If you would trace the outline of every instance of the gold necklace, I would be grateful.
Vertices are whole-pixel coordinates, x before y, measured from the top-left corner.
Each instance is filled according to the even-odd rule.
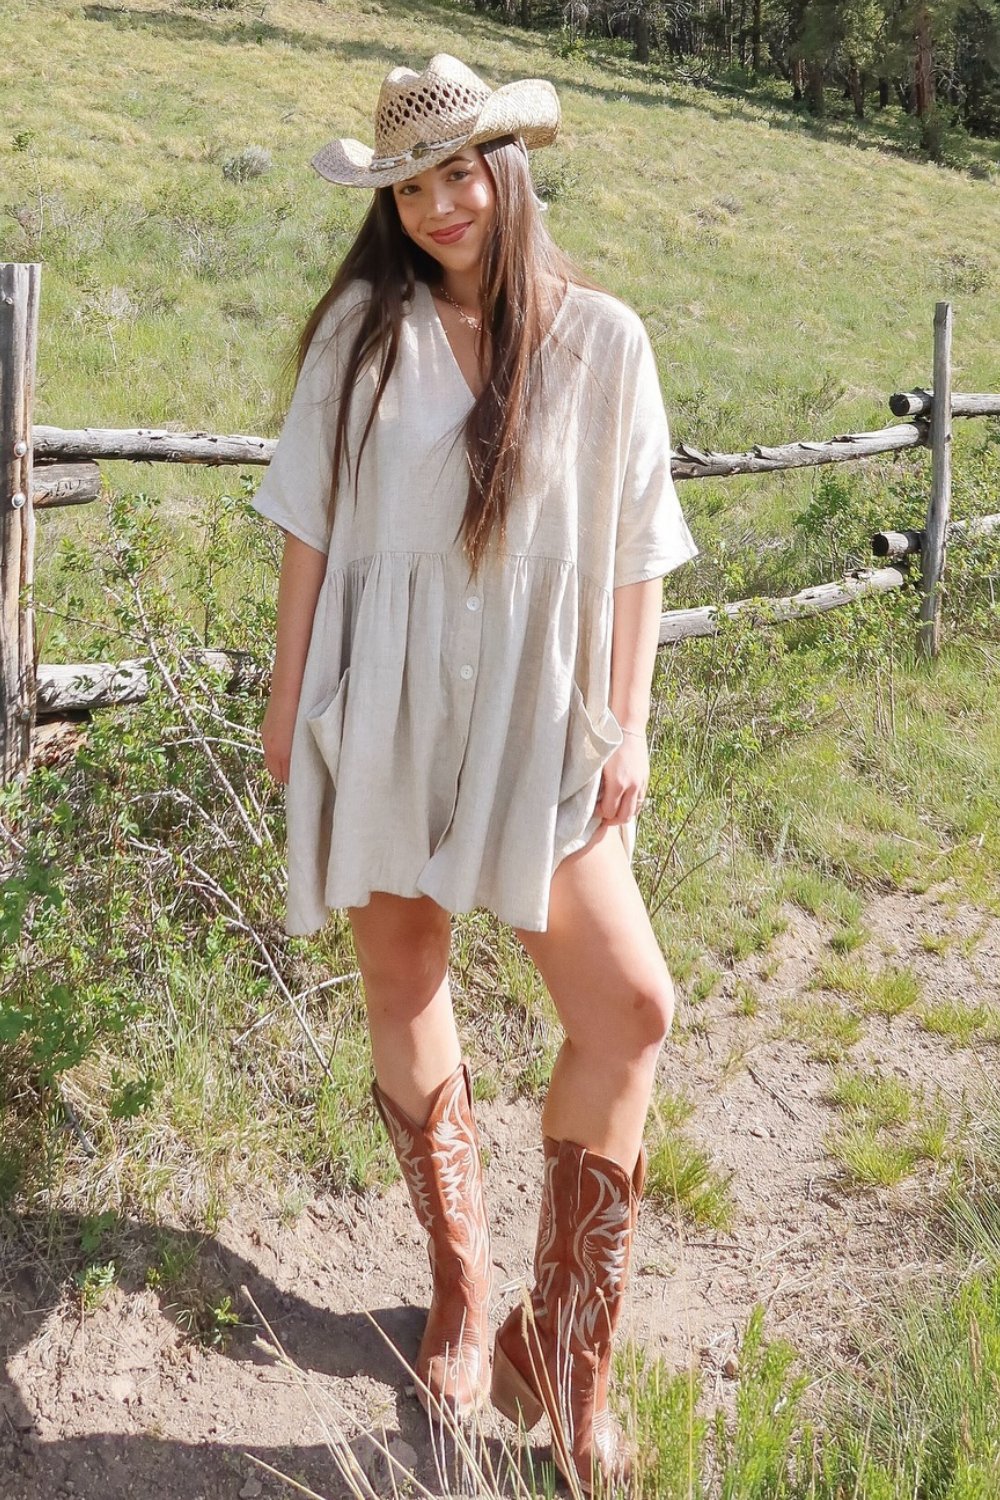
[[[480,331],[482,323],[482,318],[476,319],[467,313],[462,307],[447,291],[443,285],[439,285],[438,289],[446,300],[455,308],[458,313],[461,320],[476,331]]]

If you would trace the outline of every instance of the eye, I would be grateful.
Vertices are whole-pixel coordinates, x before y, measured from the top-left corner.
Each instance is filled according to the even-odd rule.
[[[452,170],[451,176],[463,179],[471,174],[469,170],[456,168]]]

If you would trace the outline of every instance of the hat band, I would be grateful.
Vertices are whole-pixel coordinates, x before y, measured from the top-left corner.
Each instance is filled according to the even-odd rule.
[[[475,127],[471,127],[468,131],[459,136],[447,140],[432,142],[418,141],[407,151],[393,156],[373,157],[368,166],[368,171],[379,171],[391,169],[409,160],[416,160],[434,152],[456,148],[464,144]]]

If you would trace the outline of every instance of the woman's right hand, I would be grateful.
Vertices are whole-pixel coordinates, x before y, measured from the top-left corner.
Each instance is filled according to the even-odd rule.
[[[293,702],[284,697],[277,697],[272,693],[263,717],[260,728],[266,768],[278,783],[287,784],[289,777],[290,755],[297,708],[297,700]]]

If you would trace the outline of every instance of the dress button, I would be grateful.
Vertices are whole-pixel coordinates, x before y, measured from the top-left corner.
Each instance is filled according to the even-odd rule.
[[[476,596],[470,596],[466,601],[467,608],[471,611],[475,611],[479,609],[481,604],[480,598]]]
[[[473,665],[465,664],[460,668],[460,675],[463,679],[467,680],[472,678],[474,671]]]

